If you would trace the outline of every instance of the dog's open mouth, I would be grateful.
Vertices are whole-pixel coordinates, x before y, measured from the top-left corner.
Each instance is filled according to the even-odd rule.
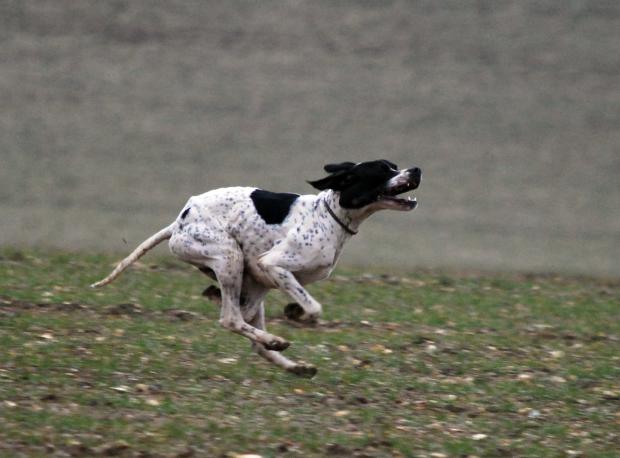
[[[400,195],[413,190],[419,186],[410,181],[406,182],[385,190],[378,198],[378,200],[395,204],[405,210],[413,210],[417,205],[417,200],[415,196],[397,197]]]

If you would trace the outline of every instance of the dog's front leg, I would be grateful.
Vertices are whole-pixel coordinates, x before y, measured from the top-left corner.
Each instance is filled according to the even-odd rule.
[[[297,318],[302,321],[315,321],[322,313],[322,305],[310,295],[294,276],[290,269],[295,267],[286,262],[283,262],[277,252],[268,252],[258,259],[257,265],[265,277],[278,288],[289,295],[303,310],[303,313]]]
[[[268,361],[284,369],[289,372],[299,376],[310,378],[317,374],[317,369],[313,366],[294,362],[278,352],[266,349],[265,346],[255,341],[252,341],[252,349],[259,355]],[[250,322],[250,324],[258,329],[266,331],[264,316],[264,305],[261,299],[255,316]]]

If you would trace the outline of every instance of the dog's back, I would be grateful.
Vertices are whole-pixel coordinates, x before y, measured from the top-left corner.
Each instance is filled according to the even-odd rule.
[[[289,193],[275,193],[251,187],[229,187],[213,190],[190,198],[176,219],[176,225],[169,243],[172,252],[183,259],[191,262],[197,244],[212,243],[215,238],[224,233],[235,238],[246,258],[250,260],[269,250],[292,230],[300,231],[300,238],[307,243],[314,238],[319,231],[311,216],[317,201],[317,195],[300,195]]]

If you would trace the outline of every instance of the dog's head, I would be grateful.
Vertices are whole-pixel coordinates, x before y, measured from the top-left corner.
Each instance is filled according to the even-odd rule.
[[[389,209],[408,211],[416,207],[417,201],[413,198],[399,198],[398,195],[415,189],[419,186],[422,173],[420,168],[416,167],[399,170],[397,165],[387,160],[378,160],[359,163],[345,162],[337,164],[328,164],[324,168],[330,175],[322,179],[308,182],[319,190],[331,189],[340,193],[339,205],[346,209],[358,209],[372,205],[372,210]]]

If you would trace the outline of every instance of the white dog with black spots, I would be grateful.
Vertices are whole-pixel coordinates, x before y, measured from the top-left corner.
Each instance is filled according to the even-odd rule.
[[[318,195],[301,195],[286,193],[275,193],[251,187],[233,187],[216,189],[190,198],[175,221],[143,242],[104,279],[91,286],[98,287],[109,283],[131,264],[160,242],[169,239],[170,250],[181,259],[195,266],[218,282],[221,302],[220,323],[223,327],[248,338],[257,353],[271,362],[297,375],[312,377],[318,372],[315,367],[291,361],[280,353],[290,345],[286,340],[266,331],[263,300],[270,289],[279,289],[296,301],[285,308],[287,318],[302,321],[314,321],[322,314],[322,306],[305,290],[304,285],[327,278],[334,269],[346,241],[355,234],[363,221],[378,210],[388,209],[406,211],[415,209],[417,202],[413,197],[402,198],[398,195],[417,188],[421,180],[420,168],[400,169],[391,161],[379,160],[359,163],[346,162],[326,165],[327,177],[309,183],[321,191]]]

